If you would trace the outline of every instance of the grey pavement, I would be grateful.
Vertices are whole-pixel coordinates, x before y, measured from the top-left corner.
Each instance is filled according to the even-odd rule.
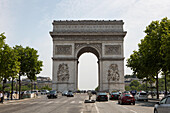
[[[3,104],[0,104],[0,113],[153,113],[153,109],[154,105],[158,100],[149,100],[148,102],[142,101],[136,101],[136,105],[119,105],[116,99],[112,101],[110,100],[106,102],[85,103],[84,102],[85,99],[88,99],[88,95],[86,94],[75,94],[75,97],[68,97],[59,95],[57,99],[49,99],[45,96],[47,95],[43,95],[38,98],[33,99],[15,100],[11,101],[7,101]],[[95,95],[93,95],[92,99],[95,99]]]

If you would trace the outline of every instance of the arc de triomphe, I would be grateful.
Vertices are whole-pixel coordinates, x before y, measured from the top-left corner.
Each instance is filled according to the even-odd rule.
[[[96,55],[98,59],[98,65],[99,91],[108,91],[117,90],[124,91],[124,49],[123,44],[126,33],[123,29],[124,22],[122,20],[116,21],[118,20],[107,21],[87,20],[69,21],[53,21],[53,30],[50,34],[53,40],[53,56],[52,58],[53,62],[52,85],[52,89],[60,91],[69,90],[78,90],[78,60],[81,55],[86,52],[90,52]]]

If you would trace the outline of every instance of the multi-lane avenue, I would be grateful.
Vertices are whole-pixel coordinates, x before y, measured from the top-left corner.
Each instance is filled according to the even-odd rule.
[[[86,94],[75,94],[75,96],[73,97],[69,97],[58,95],[58,98],[56,99],[48,99],[46,96],[46,95],[39,96],[39,98],[32,99],[20,100],[7,101],[3,104],[0,104],[0,113],[153,113],[153,107],[155,103],[155,101],[151,100],[153,101],[149,100],[148,102],[138,101],[140,102],[136,101],[136,105],[119,105],[117,101],[113,100],[114,101],[110,100],[106,102],[85,103],[84,102],[85,99],[88,99],[88,95]],[[95,99],[95,95],[94,94],[92,98]]]

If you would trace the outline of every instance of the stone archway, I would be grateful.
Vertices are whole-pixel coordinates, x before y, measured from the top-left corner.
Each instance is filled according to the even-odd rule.
[[[77,58],[78,60],[80,56],[85,53],[88,52],[92,53],[97,57],[98,61],[97,60],[98,66],[98,70],[99,70],[100,70],[100,66],[99,61],[101,55],[98,53],[100,53],[99,50],[95,47],[95,43],[94,45],[92,44],[83,44],[82,47],[80,47],[77,51],[76,56],[77,54]],[[78,69],[79,71],[78,67],[79,61],[77,64],[77,70],[76,73],[77,71],[76,76],[77,81],[76,79],[77,83],[76,81],[77,85],[76,89],[78,89]],[[99,73],[97,74],[98,76],[98,84],[100,88],[100,83],[99,85],[100,81],[100,71],[97,72]]]
[[[53,81],[52,89],[60,91],[69,90],[77,90],[78,82],[77,77],[78,79],[78,60],[79,56],[85,52],[91,52],[95,54],[98,58],[99,70],[99,90],[101,91],[124,90],[124,54],[123,45],[124,37],[126,33],[123,29],[123,21],[101,21],[85,20],[80,21],[53,21],[53,30],[50,34],[53,40],[53,73],[52,77]]]

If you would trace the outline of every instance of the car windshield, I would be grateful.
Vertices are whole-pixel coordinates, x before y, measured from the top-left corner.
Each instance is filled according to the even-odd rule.
[[[119,93],[118,92],[115,92],[111,94],[115,94],[119,95]]]
[[[132,97],[132,95],[130,94],[125,94],[125,96]]]
[[[140,93],[140,95],[148,95],[145,93]]]
[[[170,104],[170,97],[168,97],[166,103],[166,104]]]
[[[57,92],[55,91],[50,91],[50,93],[52,93],[53,94]]]
[[[98,95],[108,95],[105,93],[98,93]]]

